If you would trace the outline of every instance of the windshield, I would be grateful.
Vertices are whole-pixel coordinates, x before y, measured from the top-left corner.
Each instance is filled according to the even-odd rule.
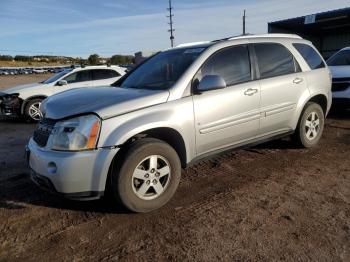
[[[122,82],[121,87],[128,88],[134,88],[147,89],[162,90],[169,89],[181,76],[185,71],[202,52],[206,48],[189,48],[185,49],[175,49],[159,53],[145,62],[137,68]]]
[[[328,60],[327,63],[330,66],[343,66],[350,65],[350,50],[344,50],[337,53]]]
[[[45,80],[39,83],[48,84],[54,82],[61,78],[63,76],[72,71],[72,69],[68,69],[64,70],[56,74]]]

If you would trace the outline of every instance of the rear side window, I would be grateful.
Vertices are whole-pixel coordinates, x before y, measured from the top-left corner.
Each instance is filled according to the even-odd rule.
[[[314,48],[306,44],[296,43],[293,44],[293,45],[301,55],[307,63],[312,70],[314,69],[323,68],[325,67],[325,65],[322,59],[318,53],[314,50]]]
[[[218,75],[222,77],[225,81],[228,86],[244,82],[251,81],[251,70],[250,63],[249,54],[247,46],[235,46],[233,47],[226,48],[216,53],[208,59],[204,65],[201,69],[197,74],[195,78],[197,85],[203,77],[207,75]]]
[[[80,82],[89,81],[91,80],[90,75],[90,70],[84,70],[82,71],[76,72],[71,74],[65,78],[63,79],[65,80],[69,83],[76,83]]]
[[[116,71],[107,69],[98,69],[96,70],[92,70],[92,79],[95,80],[100,80],[112,78],[120,76]]]
[[[259,71],[260,71],[260,78],[266,78],[279,76],[294,73],[297,71],[296,68],[294,58],[291,53],[287,48],[280,44],[272,43],[262,43],[260,44],[254,44],[255,51],[257,59]]]

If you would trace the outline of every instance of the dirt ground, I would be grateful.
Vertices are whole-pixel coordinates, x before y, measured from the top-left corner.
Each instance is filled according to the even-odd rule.
[[[279,260],[298,261],[350,261],[350,111],[339,111],[331,114],[327,120],[324,135],[319,146],[313,149],[297,149],[287,140],[281,140],[261,145],[252,149],[236,151],[198,164],[183,171],[181,184],[175,196],[169,204],[157,211],[147,214],[131,214],[119,207],[113,207],[105,201],[83,202],[71,202],[40,191],[30,182],[24,160],[24,146],[34,130],[34,125],[16,121],[0,121],[0,261],[149,261],[154,260],[199,261],[275,261]],[[32,76],[13,80],[0,78],[1,87],[16,83],[34,80]]]
[[[29,75],[24,75],[4,76],[0,76],[0,93],[2,89],[10,87],[17,85],[32,83],[39,82],[44,80],[50,77],[53,74],[31,74]]]

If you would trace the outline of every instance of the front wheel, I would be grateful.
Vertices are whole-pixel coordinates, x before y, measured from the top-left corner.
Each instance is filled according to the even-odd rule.
[[[42,102],[42,99],[33,99],[28,102],[25,107],[25,116],[28,120],[37,122],[38,121],[42,118],[42,114],[40,110],[40,106]]]
[[[322,109],[319,104],[314,103],[312,102],[308,102],[305,107],[300,118],[297,128],[293,136],[293,140],[300,146],[308,148],[317,145],[322,135],[324,128],[324,114]]]
[[[122,159],[122,163],[115,168],[111,175],[111,182],[110,189],[113,197],[131,211],[138,212],[148,212],[159,208],[167,203],[175,193],[179,183],[181,175],[181,167],[180,160],[175,150],[169,145],[161,140],[150,138],[145,138],[135,142],[131,145]]]

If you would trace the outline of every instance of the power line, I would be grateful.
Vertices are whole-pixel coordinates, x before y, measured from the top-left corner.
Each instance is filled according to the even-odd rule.
[[[173,1],[169,0],[169,8],[166,9],[169,11],[169,15],[166,17],[169,17],[169,22],[168,24],[170,25],[170,29],[167,31],[170,32],[170,35],[171,47],[175,46],[174,45],[174,37],[173,33],[175,30],[173,27],[173,16],[174,16],[172,12],[173,8],[172,6],[172,2]]]

